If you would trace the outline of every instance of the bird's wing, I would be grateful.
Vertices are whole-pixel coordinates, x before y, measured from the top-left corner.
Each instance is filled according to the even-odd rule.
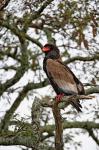
[[[78,88],[83,88],[82,87],[82,83],[80,86],[80,81],[77,79],[70,69],[60,62],[56,60],[48,59],[47,58],[46,66],[47,74],[49,79],[52,80],[53,80],[53,81],[64,93],[73,94],[78,94]],[[79,81],[79,87],[77,87],[77,85],[75,80],[76,78],[77,82]]]

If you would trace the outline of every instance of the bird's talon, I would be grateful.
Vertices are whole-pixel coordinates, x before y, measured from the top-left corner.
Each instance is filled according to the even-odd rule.
[[[62,94],[57,95],[55,98],[57,102],[60,102],[63,96],[64,96],[63,92]]]

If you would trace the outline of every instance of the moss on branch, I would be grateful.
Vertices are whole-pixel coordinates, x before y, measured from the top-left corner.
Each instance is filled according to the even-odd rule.
[[[64,121],[63,124],[63,129],[75,128],[79,128],[80,130],[80,128],[85,129],[99,129],[99,123],[97,123],[89,121],[81,121],[83,122],[77,121],[72,121],[74,122],[70,121],[72,122],[66,121]],[[47,125],[43,127],[42,128],[42,132],[48,132],[49,133],[54,131],[55,129],[55,125]]]
[[[0,145],[23,145],[28,147],[33,148],[35,147],[35,143],[37,139],[37,135],[35,135],[35,133],[38,134],[32,130],[31,131],[30,129],[32,129],[32,125],[28,123],[25,123],[23,121],[24,127],[25,125],[26,124],[26,128],[28,126],[27,130],[22,131],[15,133],[11,131],[7,131],[2,134],[0,134]],[[88,131],[94,129],[99,129],[99,123],[92,122],[88,121],[81,121],[83,122],[77,121],[74,122],[70,121],[64,121],[63,124],[63,129],[67,129],[74,128],[83,129],[87,131],[88,129]],[[53,124],[54,125],[49,125],[41,126],[41,130],[39,130],[43,133],[46,132],[50,135],[46,137],[48,137],[48,138],[55,135],[53,133],[55,130],[55,125]],[[13,124],[14,122],[14,125],[17,124],[17,121],[15,121],[10,124]],[[29,133],[28,134],[28,129],[29,129]]]

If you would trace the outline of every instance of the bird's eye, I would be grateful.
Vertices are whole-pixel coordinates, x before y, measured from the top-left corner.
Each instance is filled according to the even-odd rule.
[[[42,50],[44,52],[50,51],[50,48],[48,47],[43,47]]]

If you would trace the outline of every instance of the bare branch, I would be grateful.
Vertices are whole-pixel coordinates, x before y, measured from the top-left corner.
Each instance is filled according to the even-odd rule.
[[[69,104],[70,106],[71,99],[72,101],[85,100],[89,100],[95,98],[95,96],[85,95],[75,95],[71,96],[66,96],[62,97],[61,101],[60,102],[59,104],[58,102],[58,107],[61,109],[63,109],[67,107]],[[53,107],[53,106],[55,102],[55,100],[51,101],[50,102],[51,97],[48,97],[48,96],[42,99],[44,100],[41,101],[41,105],[44,107]]]
[[[25,38],[35,44],[41,48],[42,48],[42,44],[37,40],[33,38],[32,38],[26,34],[24,34]]]
[[[94,86],[96,87],[92,87],[86,90],[86,95],[95,93],[99,93],[99,86]]]
[[[64,62],[67,64],[71,63],[75,61],[92,61],[99,60],[99,54],[93,54],[95,55],[89,57],[88,55],[88,57],[76,56],[68,59]]]
[[[55,149],[58,150],[63,150],[63,133],[62,120],[60,112],[60,109],[58,107],[58,103],[55,102],[52,108],[53,114],[55,121]]]
[[[97,137],[95,135],[92,129],[87,129],[87,130],[89,134],[97,144],[99,147],[99,141]]]

